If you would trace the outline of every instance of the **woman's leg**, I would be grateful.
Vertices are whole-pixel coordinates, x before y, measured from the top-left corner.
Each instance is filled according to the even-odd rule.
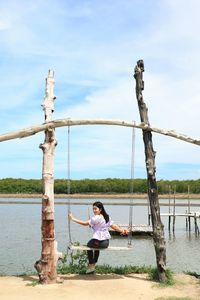
[[[96,264],[98,260],[100,252],[99,250],[95,250],[94,253],[94,263]]]
[[[95,263],[94,255],[94,251],[93,250],[89,250],[87,251],[88,259],[90,265]],[[87,244],[88,247],[93,248],[98,248],[99,244],[99,241],[94,239],[91,239]]]
[[[108,247],[109,245],[109,240],[101,240],[103,241],[99,241],[99,249],[104,249]],[[99,257],[100,251],[99,250],[95,250],[94,253],[94,263],[97,263]]]
[[[96,239],[91,239],[87,244],[88,247],[93,248],[105,249],[106,248],[109,246],[109,240],[104,240],[100,241]],[[100,251],[98,250],[92,251],[94,250],[88,250],[87,252],[89,264],[93,264],[97,263],[99,257]]]
[[[109,240],[104,240],[100,241],[95,239],[91,239],[87,244],[88,247],[93,248],[105,249],[106,248],[109,246]],[[93,250],[88,250],[88,256],[89,264],[93,264],[97,263],[99,256],[100,252],[99,250],[91,251]]]
[[[88,250],[87,252],[89,264],[88,268],[86,272],[86,274],[91,274],[95,272],[95,266],[94,255],[94,251],[92,250]],[[87,244],[88,247],[93,248],[94,248],[94,242],[92,238]]]
[[[94,257],[93,250],[88,250],[87,253],[89,264],[94,264]]]

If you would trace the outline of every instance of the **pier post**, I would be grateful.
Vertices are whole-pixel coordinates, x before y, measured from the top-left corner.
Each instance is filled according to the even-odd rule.
[[[186,217],[186,230],[188,230],[188,218],[187,214],[188,214],[187,210],[185,211]]]
[[[194,213],[194,219],[195,233],[196,235],[199,234],[199,229],[197,223],[197,215],[198,214]]]
[[[191,212],[190,207],[190,187],[188,184],[188,213],[190,213]]]
[[[171,214],[170,216],[171,212],[171,187],[169,184],[168,188],[169,196],[169,200],[168,204],[169,204],[168,210],[169,214],[168,221],[168,231],[172,230],[171,229]]]
[[[148,224],[150,227],[151,223],[151,215],[152,214],[148,213]]]
[[[188,221],[189,227],[189,231],[191,231],[191,218],[192,217],[188,216]]]
[[[169,214],[168,221],[168,231],[172,230],[171,229],[171,216]]]
[[[151,215],[150,210],[149,203],[148,190],[147,192],[147,198],[148,212],[148,223],[149,227],[151,223]]]
[[[191,212],[190,205],[190,187],[188,184],[188,214],[192,213]],[[189,231],[191,231],[191,219],[190,216],[186,217],[187,218],[188,218]]]
[[[175,232],[175,222],[176,218],[177,217],[173,216],[173,232]]]
[[[174,191],[173,206],[173,233],[175,230],[175,223],[176,215],[175,217],[176,207],[176,186],[174,186]]]

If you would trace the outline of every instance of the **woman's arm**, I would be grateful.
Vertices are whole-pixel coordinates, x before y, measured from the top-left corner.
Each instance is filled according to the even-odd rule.
[[[68,215],[70,220],[74,221],[76,223],[84,226],[88,226],[89,225],[89,221],[86,221],[80,220],[74,217],[72,213],[68,213],[70,214]]]
[[[110,226],[112,229],[118,232],[123,235],[128,235],[128,231],[129,232],[127,229],[123,229],[117,225],[115,224],[114,224]]]

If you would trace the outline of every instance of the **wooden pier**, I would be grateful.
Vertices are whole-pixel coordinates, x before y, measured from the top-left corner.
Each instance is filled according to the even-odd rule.
[[[150,235],[150,237],[153,233],[153,230],[151,225],[143,224],[139,224],[141,225],[134,225],[133,224],[132,229],[131,231],[132,235]],[[110,228],[109,231],[112,236],[120,236],[120,233]],[[122,224],[118,225],[123,229],[127,229],[128,227],[128,225],[120,225]]]
[[[198,225],[197,220],[200,219],[200,212],[187,212],[187,211],[184,213],[171,212],[167,213],[160,213],[161,217],[168,217],[168,230],[171,231],[171,221],[172,223],[172,229],[173,233],[175,230],[175,226],[176,218],[179,217],[183,217],[185,218],[186,230],[192,231],[191,230],[191,221],[193,218],[194,224],[195,235],[196,234],[200,234],[199,226]],[[149,213],[149,225],[150,223],[151,216]]]
[[[168,213],[160,213],[161,218],[164,217],[168,217],[168,231],[171,231],[171,221],[172,223],[172,227],[173,233],[175,230],[175,225],[177,216],[178,217],[183,217],[185,218],[186,230],[192,231],[191,230],[191,221],[193,218],[194,224],[194,226],[195,234],[199,236],[200,232],[197,221],[200,219],[200,211],[198,211],[192,212],[190,208],[195,206],[199,207],[199,204],[197,204],[191,203],[190,191],[190,187],[188,184],[188,189],[187,202],[183,204],[184,203],[177,203],[176,200],[176,186],[173,187],[173,194],[172,191],[171,186],[167,187],[169,188],[169,194],[168,203],[164,204],[168,206]],[[178,207],[179,206],[183,206],[187,207],[187,208],[184,214],[183,212],[180,213],[176,211],[176,207]],[[151,223],[151,215],[149,205],[149,201],[147,198],[148,212],[148,225],[152,224]]]

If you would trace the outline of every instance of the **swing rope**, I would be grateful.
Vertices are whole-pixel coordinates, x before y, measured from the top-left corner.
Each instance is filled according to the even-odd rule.
[[[129,224],[128,243],[129,248],[132,244],[132,238],[133,220],[133,199],[132,194],[133,196],[134,182],[134,171],[135,153],[135,129],[133,126],[132,131],[132,141],[131,158],[131,171],[130,188],[130,195],[129,212]]]
[[[71,191],[71,184],[70,177],[71,179],[70,168],[70,127],[68,124],[68,130],[67,149],[68,153],[67,160],[67,188],[68,216],[71,211],[71,199],[70,195]],[[134,179],[134,166],[135,146],[135,129],[133,126],[132,135],[132,141],[131,162],[131,172],[130,191],[130,195],[134,194],[133,193]],[[129,221],[128,228],[129,226],[128,240],[128,248],[130,248],[132,244],[132,231],[133,223],[132,225],[133,215],[133,199],[134,198],[130,197],[129,214]],[[71,231],[71,221],[69,217],[68,218],[68,227],[69,249],[71,248],[72,250],[73,246]],[[127,248],[125,247],[110,247],[107,249],[114,250],[123,250],[127,250]],[[81,248],[82,246],[78,247]]]
[[[68,173],[67,180],[67,192],[68,208],[68,230],[69,244],[71,247],[72,243],[71,228],[71,222],[69,216],[70,211],[71,213],[71,199],[70,194],[71,190],[70,175],[70,126],[68,126],[68,139],[67,148],[68,152],[67,165],[67,175]]]

